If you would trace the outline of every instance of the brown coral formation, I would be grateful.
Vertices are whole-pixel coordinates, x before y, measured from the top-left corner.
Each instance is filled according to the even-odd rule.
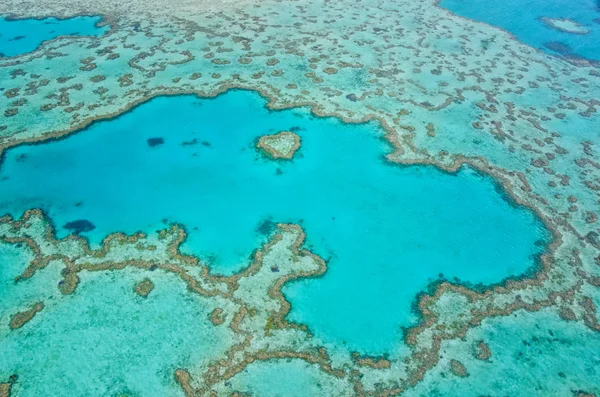
[[[360,366],[364,366],[369,367],[375,369],[389,369],[391,366],[391,362],[387,359],[383,357],[378,357],[362,356],[357,353],[353,353],[352,357],[355,363]]]
[[[469,374],[465,366],[460,361],[453,359],[450,362],[450,369],[453,374],[459,377],[465,377],[469,376]]]
[[[485,342],[481,341],[477,344],[476,348],[476,352],[475,355],[477,359],[484,361],[486,361],[490,359],[492,355],[492,353],[489,347]]]
[[[35,315],[44,309],[44,302],[37,302],[28,309],[24,311],[12,315],[10,321],[9,326],[13,331],[22,327],[31,320],[32,320]]]
[[[5,383],[0,383],[0,397],[11,397],[12,386],[16,383],[18,379],[17,375],[14,374],[9,377],[9,381]]]
[[[217,326],[222,324],[226,321],[223,315],[223,309],[221,308],[216,308],[211,312],[210,319],[213,325]]]
[[[154,288],[154,283],[148,278],[146,278],[140,282],[135,286],[135,290],[136,294],[144,298],[145,298],[151,293]]]
[[[0,383],[0,397],[9,397],[11,396],[11,392],[12,384],[10,383]]]

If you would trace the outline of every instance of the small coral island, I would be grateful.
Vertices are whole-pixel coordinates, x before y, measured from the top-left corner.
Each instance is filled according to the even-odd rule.
[[[292,159],[294,155],[300,146],[300,137],[293,132],[287,131],[283,131],[276,134],[270,135],[265,135],[260,138],[256,146],[261,151],[272,159],[283,159],[288,160]]]

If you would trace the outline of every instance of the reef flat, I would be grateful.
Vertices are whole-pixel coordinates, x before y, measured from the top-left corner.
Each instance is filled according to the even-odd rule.
[[[194,252],[194,228],[172,225],[168,216],[161,232],[155,223],[116,230],[79,214],[74,201],[70,219],[60,219],[61,208],[11,213],[40,206],[14,197],[0,223],[1,279],[5,293],[0,294],[0,353],[9,359],[0,364],[0,391],[16,396],[63,395],[180,395],[281,394],[292,389],[300,395],[486,395],[599,395],[597,358],[592,354],[598,342],[600,293],[600,247],[598,223],[600,181],[599,136],[600,74],[592,24],[588,34],[565,33],[544,25],[542,18],[575,18],[570,15],[534,15],[545,29],[592,43],[582,51],[559,42],[544,47],[563,57],[541,52],[538,45],[509,32],[450,13],[431,1],[292,1],[284,2],[120,1],[3,0],[0,13],[15,18],[98,16],[111,28],[98,37],[58,37],[30,53],[1,59],[0,174],[35,164],[36,156],[22,158],[12,155],[44,148],[43,142],[63,138],[46,146],[70,145],[102,125],[98,120],[117,125],[136,111],[184,93],[210,98],[235,88],[257,91],[271,110],[307,107],[316,116],[332,116],[348,124],[377,123],[392,151],[379,150],[393,172],[439,168],[446,177],[463,181],[465,169],[492,177],[507,200],[537,217],[551,235],[551,242],[516,264],[515,271],[500,271],[501,279],[481,281],[482,286],[425,273],[425,285],[414,295],[404,328],[397,325],[397,345],[380,350],[358,348],[319,331],[318,321],[296,317],[309,288],[352,273],[332,252],[321,252],[310,223],[274,217],[264,224],[263,241],[256,237],[252,259],[228,273],[216,274],[214,262]],[[143,136],[142,144],[153,157],[170,148],[173,132]],[[263,159],[262,167],[283,167],[283,177],[308,158],[310,141],[302,135],[302,149],[285,165]],[[40,302],[45,306],[19,328],[10,328],[12,315],[25,312]],[[215,244],[244,241],[231,228],[212,237]],[[136,295],[136,286],[148,277],[155,287],[146,297]],[[390,300],[376,318],[407,310]],[[54,159],[58,168],[48,182],[70,169],[81,167]],[[280,123],[271,131],[256,131],[252,138],[291,128],[292,123]],[[112,147],[136,133],[136,125],[129,125]],[[68,224],[86,238],[53,227]],[[369,312],[352,306],[342,314]],[[177,142],[193,148],[193,136]],[[256,154],[253,139],[243,153]],[[360,261],[365,270],[377,257]],[[339,156],[354,159],[341,145]],[[388,287],[401,281],[387,276]],[[85,369],[85,383],[76,368]],[[74,188],[64,197],[72,201]]]

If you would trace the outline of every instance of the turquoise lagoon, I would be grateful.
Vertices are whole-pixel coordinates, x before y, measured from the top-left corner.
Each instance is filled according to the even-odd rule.
[[[17,217],[30,208],[42,208],[53,220],[61,237],[70,232],[63,227],[72,221],[87,220],[96,228],[81,233],[96,245],[110,232],[156,231],[175,221],[185,226],[190,236],[182,249],[209,261],[213,273],[233,274],[249,264],[251,252],[267,240],[274,222],[300,223],[307,234],[307,247],[328,261],[328,272],[320,279],[308,279],[285,285],[284,292],[292,304],[290,319],[307,324],[320,339],[362,352],[382,355],[401,344],[402,328],[418,321],[411,307],[418,293],[439,278],[455,279],[474,284],[492,284],[530,271],[550,235],[531,211],[513,205],[491,180],[466,167],[453,175],[429,166],[401,166],[388,163],[383,155],[391,150],[377,124],[348,125],[334,118],[316,118],[306,108],[271,112],[257,93],[233,90],[212,100],[186,96],[156,98],[114,119],[98,122],[79,133],[54,142],[16,147],[7,151],[0,168],[0,209]],[[292,162],[271,161],[256,151],[254,145],[259,136],[285,130],[297,131],[303,143]]]
[[[39,19],[14,19],[0,18],[0,57],[10,57],[19,55],[36,50],[43,42],[62,36],[102,36],[109,28],[106,26],[98,27],[102,17],[83,16],[66,19],[49,18]]]
[[[440,0],[439,5],[457,15],[499,27],[511,33],[524,43],[549,53],[562,55],[570,57],[581,57],[591,60],[600,60],[600,4],[594,0],[526,0],[508,0],[504,1],[486,0]],[[569,19],[589,30],[588,34],[576,34],[565,32],[552,28],[542,21],[542,17],[556,19]]]

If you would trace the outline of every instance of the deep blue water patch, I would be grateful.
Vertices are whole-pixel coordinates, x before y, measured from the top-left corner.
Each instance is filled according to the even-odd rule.
[[[80,16],[67,19],[46,18],[42,19],[12,19],[0,18],[0,57],[11,57],[30,52],[35,50],[44,42],[62,36],[101,36],[110,28],[107,26],[97,26],[101,21],[101,17],[93,16]]]
[[[498,283],[507,277],[523,274],[534,265],[536,256],[543,250],[549,234],[533,213],[510,203],[491,180],[468,168],[451,175],[430,166],[404,167],[388,163],[383,156],[390,148],[377,124],[348,125],[334,118],[316,118],[306,108],[274,112],[266,110],[263,99],[256,93],[235,90],[211,100],[188,96],[156,98],[117,118],[93,124],[84,131],[61,140],[43,144],[22,146],[8,150],[0,167],[0,208],[16,217],[35,206],[47,212],[57,226],[84,219],[95,227],[78,230],[96,244],[110,232],[155,231],[174,221],[183,224],[190,233],[183,250],[210,261],[214,272],[230,274],[249,264],[249,254],[267,240],[277,222],[299,223],[307,231],[307,247],[328,261],[329,270],[323,277],[288,284],[283,291],[292,303],[291,319],[308,324],[315,334],[329,342],[343,344],[362,352],[377,354],[390,350],[401,340],[401,327],[415,323],[411,305],[418,293],[440,277],[484,284]],[[302,145],[292,162],[268,160],[254,149],[259,136],[292,129],[301,136]],[[164,143],[151,147],[147,140],[162,137]],[[59,227],[59,236],[70,232]]]
[[[503,1],[491,0],[440,0],[439,5],[457,15],[499,27],[511,33],[524,43],[554,55],[559,55],[576,58],[581,57],[590,60],[600,60],[600,8],[600,4],[594,0],[507,0]],[[551,27],[542,21],[542,17],[557,19],[569,19],[578,23],[590,31],[586,34],[576,34],[564,32]]]

